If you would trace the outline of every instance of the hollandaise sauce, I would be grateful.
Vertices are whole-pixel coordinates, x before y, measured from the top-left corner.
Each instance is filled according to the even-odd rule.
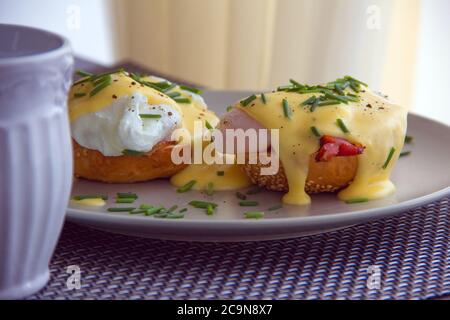
[[[340,84],[348,82],[345,88],[339,87],[337,92],[333,82],[326,86],[306,87],[295,83],[278,91],[252,97],[234,105],[268,129],[279,129],[279,156],[288,180],[289,192],[283,196],[283,203],[301,205],[310,203],[310,198],[305,191],[305,184],[308,172],[308,158],[319,149],[319,134],[334,136],[364,146],[364,152],[358,156],[358,168],[353,181],[349,186],[338,193],[340,199],[346,201],[363,198],[371,200],[384,197],[394,192],[395,188],[389,177],[403,146],[406,129],[407,109],[391,103],[386,98],[375,93],[352,78],[348,77],[336,82]]]

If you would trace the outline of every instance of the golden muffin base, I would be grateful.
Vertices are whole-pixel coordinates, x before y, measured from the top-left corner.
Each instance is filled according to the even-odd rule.
[[[308,193],[334,192],[347,186],[353,179],[357,171],[358,163],[356,156],[336,157],[326,162],[316,162],[315,155],[311,155],[309,162],[309,167],[307,179],[304,190]],[[243,166],[245,172],[253,183],[268,190],[281,191],[287,192],[289,189],[287,179],[281,162],[277,175],[260,175],[260,169],[270,165],[263,165],[259,162],[256,164],[246,164]]]
[[[184,164],[176,165],[171,161],[171,152],[176,142],[165,141],[161,142],[154,146],[152,150],[141,156],[105,156],[98,151],[85,148],[80,145],[75,141],[73,141],[74,161],[74,177],[110,183],[131,183],[151,180],[156,178],[169,177],[187,167]]]

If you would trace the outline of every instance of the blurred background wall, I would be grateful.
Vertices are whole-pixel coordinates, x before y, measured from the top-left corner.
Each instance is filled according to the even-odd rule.
[[[387,93],[392,98],[419,113],[450,123],[450,110],[442,96],[450,82],[450,18],[450,1],[446,0],[147,0],[0,0],[0,22],[24,24],[51,30],[63,34],[70,39],[77,55],[109,66],[127,58],[154,70],[212,88],[266,90],[294,78],[302,82],[324,82],[346,74],[350,74],[367,82],[373,87]]]

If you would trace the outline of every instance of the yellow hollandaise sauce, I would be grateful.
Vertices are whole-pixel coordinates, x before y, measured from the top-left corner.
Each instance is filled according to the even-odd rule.
[[[119,72],[111,74],[111,82],[95,94],[92,93],[96,86],[95,81],[83,81],[88,79],[84,78],[74,84],[71,89],[69,95],[69,114],[70,122],[74,121],[84,114],[97,112],[110,106],[117,99],[123,96],[129,96],[137,92],[146,96],[149,104],[155,105],[159,104],[172,106],[182,114],[182,127],[188,130],[191,135],[192,139],[202,137],[194,137],[194,121],[201,121],[205,127],[208,122],[211,126],[215,126],[219,120],[213,112],[208,110],[202,102],[195,98],[187,91],[176,85],[159,78],[149,76],[140,78],[139,82],[134,79],[124,72]],[[163,92],[143,84],[146,82],[151,84],[156,83],[166,82],[172,87]],[[169,94],[173,95],[177,94],[175,98],[170,98]]]
[[[176,186],[179,187],[186,185],[190,181],[195,180],[196,182],[191,189],[198,190],[207,190],[210,184],[214,191],[220,191],[240,189],[251,185],[249,178],[243,172],[240,165],[230,164],[191,164],[180,172],[171,177],[171,183]]]
[[[359,143],[365,147],[364,152],[358,156],[358,167],[353,182],[347,187],[339,192],[338,196],[341,200],[348,201],[359,198],[364,198],[371,200],[384,197],[394,192],[395,188],[389,177],[402,149],[406,132],[406,122],[407,112],[406,108],[391,103],[386,99],[366,88],[358,92],[357,97],[349,87],[340,93],[354,99],[345,103],[340,103],[331,96],[318,103],[313,107],[310,102],[315,100],[321,93],[314,92],[306,93],[283,91],[267,93],[263,96],[256,96],[247,104],[237,103],[234,107],[240,109],[268,129],[279,129],[279,156],[288,180],[289,190],[282,199],[285,204],[302,205],[310,203],[310,198],[305,191],[305,184],[308,172],[308,158],[319,149],[319,138],[312,131],[313,126],[322,135],[329,135],[347,140],[353,143]]]

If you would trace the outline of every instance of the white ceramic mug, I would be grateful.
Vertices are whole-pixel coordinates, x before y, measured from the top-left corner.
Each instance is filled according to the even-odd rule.
[[[57,35],[33,28],[0,24],[0,299],[22,298],[39,290],[46,284],[49,278],[49,262],[55,248],[63,223],[70,192],[72,177],[72,154],[70,132],[67,111],[67,94],[71,83],[73,60],[70,47],[67,40]]]

